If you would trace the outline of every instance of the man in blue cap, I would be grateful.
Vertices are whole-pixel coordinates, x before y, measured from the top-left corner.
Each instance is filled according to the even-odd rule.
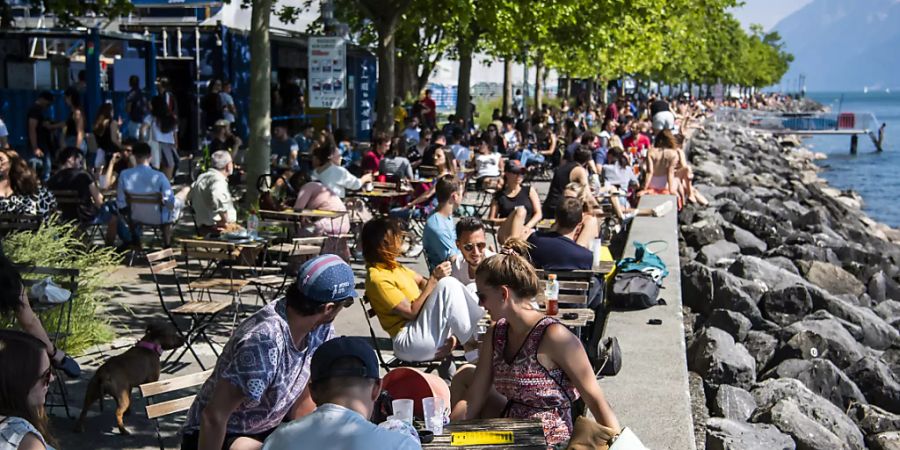
[[[353,271],[339,256],[328,254],[310,260],[301,267],[296,282],[292,284],[284,297],[270,303],[240,324],[235,330],[218,359],[213,373],[201,388],[190,409],[183,430],[182,449],[225,450],[259,449],[267,436],[286,419],[291,419],[304,403],[311,404],[308,386],[311,359],[317,348],[334,336],[333,321],[342,308],[351,305],[356,295]]]
[[[293,450],[301,443],[303,448],[318,449],[367,450],[416,450],[422,447],[412,436],[376,426],[368,420],[374,409],[375,402],[381,391],[378,364],[374,350],[364,339],[356,337],[340,337],[327,342],[318,348],[312,359],[310,382],[312,398],[318,406],[315,412],[295,421],[281,425],[265,442],[263,450]]]

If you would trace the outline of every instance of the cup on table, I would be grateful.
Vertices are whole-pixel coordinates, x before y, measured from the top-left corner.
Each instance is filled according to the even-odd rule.
[[[414,401],[411,399],[400,399],[392,401],[393,414],[396,419],[412,424],[413,422],[413,413]]]
[[[444,402],[442,398],[436,397],[428,397],[422,399],[423,409],[423,413],[425,421],[425,429],[431,431],[436,435],[442,434],[444,421]]]
[[[364,189],[368,192],[370,192],[374,190],[374,186],[373,182],[367,182],[364,187]]]

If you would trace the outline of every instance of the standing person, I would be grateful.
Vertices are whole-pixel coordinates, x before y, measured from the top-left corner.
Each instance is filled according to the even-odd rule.
[[[51,161],[54,151],[51,136],[51,130],[56,128],[47,115],[47,109],[54,102],[55,98],[53,94],[47,91],[42,91],[27,112],[27,141],[30,152],[29,164],[40,175],[40,179],[45,181],[49,178],[51,170]]]
[[[534,269],[525,258],[515,252],[524,252],[525,244],[519,240],[512,240],[502,253],[486,259],[475,272],[479,301],[496,321],[484,336],[479,353],[481,357],[475,370],[460,370],[451,382],[452,420],[498,417],[538,419],[542,421],[547,445],[552,446],[568,443],[573,430],[572,404],[580,396],[596,421],[618,432],[620,425],[597,382],[589,359],[579,339],[562,324],[530,306],[541,284]]]
[[[136,75],[129,76],[129,83],[130,89],[126,97],[126,113],[128,118],[127,131],[127,137],[131,139],[139,139],[139,133],[143,122],[148,112],[148,106],[146,98],[140,87],[140,78]]]
[[[650,113],[654,135],[657,134],[663,130],[671,130],[675,129],[675,114],[671,111],[669,103],[660,97],[661,98],[652,98],[650,105]]]
[[[98,172],[104,166],[109,155],[118,152],[121,141],[119,130],[120,123],[114,117],[112,103],[103,103],[99,109],[94,123],[92,129],[96,142],[97,148],[96,154],[92,158],[88,160],[88,166]]]
[[[160,77],[157,81],[158,96],[161,96],[168,112],[177,119],[179,115],[177,99],[171,89],[170,82],[167,77]]]
[[[212,79],[208,85],[208,92],[203,98],[201,104],[201,108],[203,112],[204,120],[204,131],[212,128],[217,121],[223,119],[224,106],[221,98],[222,85],[221,81],[217,79]]]
[[[44,405],[49,386],[55,380],[49,360],[41,342],[28,334],[12,330],[0,330],[0,408],[0,449],[52,450],[55,441],[49,431]]]
[[[524,117],[525,113],[524,97],[521,89],[516,89],[513,100],[513,108],[514,114],[517,119]]]
[[[178,125],[177,117],[172,114],[163,95],[158,95],[151,100],[151,114],[146,117],[143,124],[142,133],[148,140],[153,139],[159,144],[159,168],[170,181],[173,177],[179,160],[177,151]]]
[[[0,214],[8,214],[38,216],[45,219],[58,208],[55,197],[45,187],[40,185],[35,173],[16,152],[10,149],[0,150]]]
[[[230,126],[236,122],[237,112],[235,102],[231,93],[232,91],[232,82],[225,80],[222,83],[222,89],[220,93],[222,108],[222,115],[224,120],[228,121]]]
[[[282,425],[266,439],[263,450],[293,450],[301,442],[305,448],[331,448],[345,450],[412,450],[421,449],[421,445],[412,436],[380,427],[369,421],[375,407],[375,403],[381,392],[378,361],[372,347],[360,337],[339,337],[326,342],[318,348],[312,358],[309,381],[311,397],[317,406],[316,410],[305,417]]]
[[[525,169],[518,160],[509,160],[506,164],[504,175],[505,182],[502,190],[497,192],[490,206],[488,220],[501,227],[497,231],[498,242],[502,243],[512,237],[524,239],[532,232],[543,217],[539,196],[536,189],[529,185],[523,185],[525,174]]]
[[[468,216],[460,219],[456,225],[456,246],[460,253],[452,259],[452,267],[451,276],[457,279],[472,292],[477,294],[477,290],[475,278],[477,268],[483,260],[495,254],[491,249],[487,248],[487,243],[484,225],[478,217]]]
[[[341,310],[352,303],[357,296],[352,268],[335,255],[320,255],[304,264],[284,297],[270,303],[245,320],[235,329],[217,361],[215,368],[194,400],[183,428],[182,450],[261,449],[263,442],[285,418],[295,418],[312,409],[309,386],[311,357],[321,345],[334,337],[333,321]]]
[[[402,130],[408,114],[406,110],[402,105],[402,101],[399,97],[395,97],[393,101],[393,106],[392,113],[394,120],[394,135],[399,134]]]
[[[423,244],[427,263],[429,270],[433,270],[439,264],[459,254],[458,250],[455,245],[456,237],[453,219],[453,213],[461,203],[463,186],[459,179],[451,174],[443,176],[437,181],[435,188],[435,196],[438,202],[437,210],[427,219],[423,234]]]
[[[436,103],[432,97],[433,91],[430,89],[426,89],[425,92],[424,97],[421,101],[422,107],[423,127],[435,130],[437,125],[436,119],[437,119]]]

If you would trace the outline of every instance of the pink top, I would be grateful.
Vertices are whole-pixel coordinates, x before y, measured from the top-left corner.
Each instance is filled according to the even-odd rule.
[[[299,192],[297,199],[294,205],[294,210],[311,209],[315,209],[329,211],[346,211],[346,208],[341,199],[329,190],[322,184],[312,180],[311,182],[305,183]]]

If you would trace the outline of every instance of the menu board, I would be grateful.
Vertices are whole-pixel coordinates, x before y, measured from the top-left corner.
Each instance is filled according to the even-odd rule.
[[[309,56],[308,86],[309,90],[309,106],[313,108],[340,109],[345,107],[347,94],[346,77],[347,73],[346,62],[346,44],[344,39],[339,37],[310,37],[308,50]]]

